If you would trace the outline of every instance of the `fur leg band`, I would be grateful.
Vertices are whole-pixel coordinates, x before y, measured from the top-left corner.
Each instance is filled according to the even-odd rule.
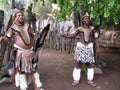
[[[92,68],[88,68],[87,76],[87,80],[92,81],[94,77],[94,69]]]
[[[15,76],[15,83],[16,87],[19,87],[20,83],[19,78],[19,73],[16,73]]]
[[[81,69],[74,68],[73,73],[73,77],[74,81],[79,81],[81,77]]]
[[[26,75],[24,74],[20,74],[19,77],[20,85],[20,89],[23,90],[27,90],[27,84]]]
[[[40,80],[39,74],[37,72],[34,74],[35,82],[36,86],[38,87],[42,87],[42,84]]]

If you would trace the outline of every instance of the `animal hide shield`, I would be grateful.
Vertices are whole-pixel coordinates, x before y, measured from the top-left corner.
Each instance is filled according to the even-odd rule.
[[[40,34],[40,35],[36,42],[34,50],[36,52],[38,48],[41,48],[43,46],[44,42],[45,39],[49,30],[50,26],[50,24],[48,24],[42,31]]]

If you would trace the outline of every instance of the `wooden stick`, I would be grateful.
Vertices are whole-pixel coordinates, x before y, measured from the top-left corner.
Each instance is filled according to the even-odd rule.
[[[16,18],[12,24],[3,37],[4,37],[8,34],[6,33],[10,33],[9,32],[15,23],[18,21],[19,17],[17,18]]]

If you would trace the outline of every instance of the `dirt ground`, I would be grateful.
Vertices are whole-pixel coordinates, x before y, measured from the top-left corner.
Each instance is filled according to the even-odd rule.
[[[87,84],[86,76],[83,72],[82,75],[81,80],[79,85],[75,86],[73,86],[71,85],[72,81],[72,73],[75,63],[73,59],[73,55],[69,54],[67,54],[64,52],[56,51],[48,49],[43,49],[41,55],[38,65],[38,71],[40,72],[41,76],[42,77],[40,77],[43,84],[44,89],[47,90],[120,90],[120,53],[116,52],[111,52],[113,53],[108,52],[104,53],[100,53],[99,58],[99,60],[102,60],[106,62],[107,66],[107,67],[102,69],[104,73],[101,75],[99,75],[95,74],[95,76],[94,80],[97,85],[97,87],[96,88],[92,87],[91,86]],[[14,84],[9,83],[2,83],[4,84],[0,84],[0,90],[20,90],[13,85]],[[33,86],[31,83],[28,90],[34,90],[33,87]]]

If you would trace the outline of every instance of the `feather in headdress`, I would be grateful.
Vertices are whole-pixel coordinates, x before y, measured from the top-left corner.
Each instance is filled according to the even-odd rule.
[[[19,1],[20,2],[15,2],[15,4],[13,8],[14,8],[14,14],[18,12],[24,11],[25,7],[25,4]]]

